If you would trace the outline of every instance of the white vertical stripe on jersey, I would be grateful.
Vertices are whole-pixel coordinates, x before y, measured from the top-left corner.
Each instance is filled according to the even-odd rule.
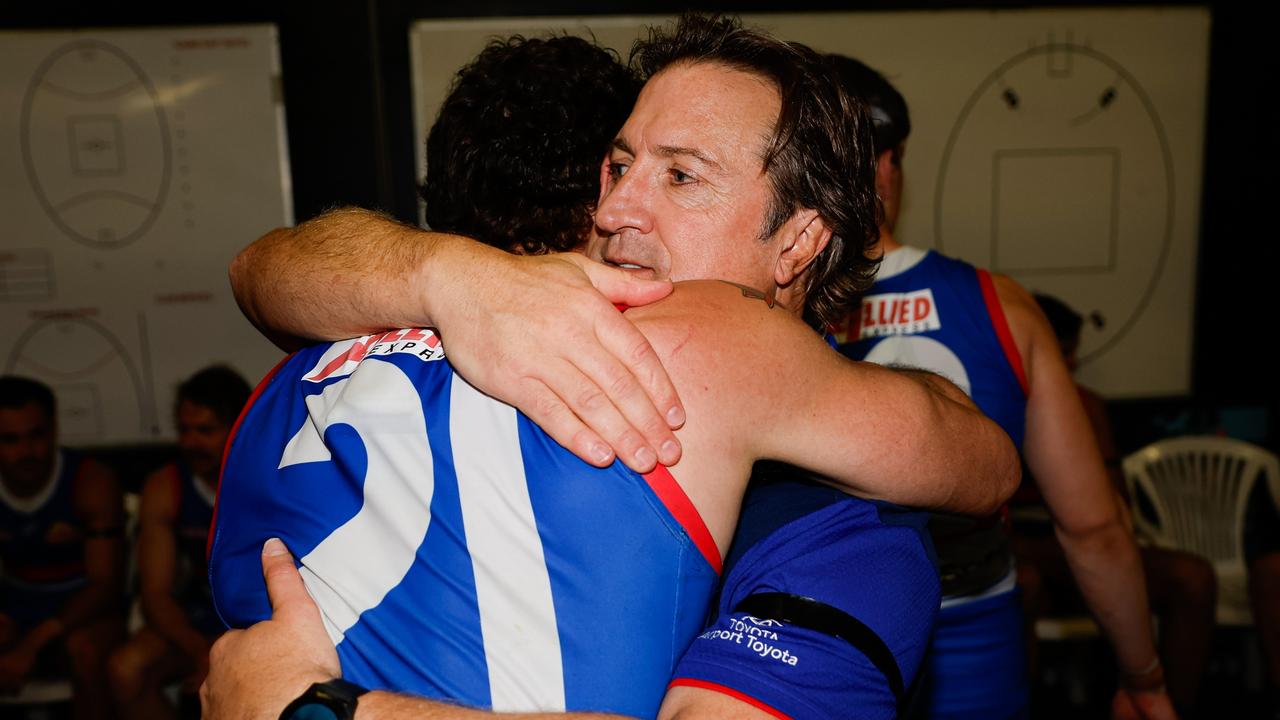
[[[466,538],[473,566],[484,647],[488,669],[492,707],[496,711],[561,711],[565,710],[564,677],[550,580],[527,486],[515,410],[484,395],[455,375],[451,387],[450,431]]]
[[[391,362],[363,361],[351,376],[327,386],[320,394],[307,397],[308,417],[287,446],[279,466],[330,460],[330,452],[323,442],[323,433],[333,424],[349,424],[359,435],[367,453],[367,467],[363,485],[364,503],[359,511],[303,557],[302,576],[312,597],[316,600],[331,640],[337,645],[363,612],[376,606],[406,575],[426,534],[430,520],[430,506],[435,488],[433,463],[420,396],[406,375]]]

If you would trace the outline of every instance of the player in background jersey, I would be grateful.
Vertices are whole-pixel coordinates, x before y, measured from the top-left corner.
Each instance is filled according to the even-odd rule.
[[[70,675],[74,690],[73,711],[76,718],[112,718],[110,696],[102,666],[109,652],[123,637],[123,500],[115,476],[103,465],[57,445],[56,406],[52,390],[37,381],[14,376],[0,376],[0,693],[18,693],[29,679],[50,673]]]
[[[911,127],[905,100],[879,73],[852,59],[840,58],[846,85],[869,104],[876,129],[876,186],[885,208],[878,241],[884,254],[876,282],[850,320],[845,352],[852,357],[883,363],[933,369],[957,380],[982,410],[1003,426],[1020,448],[1049,509],[1055,531],[1087,603],[1115,650],[1121,676],[1112,711],[1116,718],[1174,718],[1155,648],[1141,563],[1123,505],[1109,482],[1102,458],[1053,331],[1029,294],[1014,281],[932,252],[904,246],[892,235],[901,205],[905,143]],[[1017,596],[1012,559],[999,519],[980,521],[939,516],[929,522],[941,563],[944,599],[926,668],[931,718],[1005,718],[1026,716],[1028,697],[1023,617]]]
[[[109,657],[107,668],[121,718],[171,718],[176,711],[162,693],[167,684],[181,677],[184,691],[195,693],[208,671],[208,649],[224,628],[213,607],[207,574],[206,548],[224,450],[230,430],[251,392],[245,380],[227,366],[212,366],[199,371],[178,386],[174,410],[180,458],[156,470],[144,482],[141,498],[137,547],[141,606],[147,623]]]
[[[654,190],[655,169],[668,165],[663,157],[654,158],[646,153],[635,155],[619,146],[610,162],[610,192],[601,207],[601,216],[614,211],[610,221],[620,223],[619,234],[627,233],[628,237],[627,251],[635,252],[636,248],[646,248],[659,254],[670,249],[651,245],[653,238],[642,237],[645,233],[631,231],[640,229],[627,224],[634,223],[643,227],[649,220],[648,213],[652,212],[654,205],[662,202],[662,198],[644,198],[644,193]],[[671,119],[661,112],[655,113],[655,108],[666,108],[671,105],[672,93],[676,88],[670,87],[672,83],[679,86],[681,93],[688,95],[689,83],[693,81],[695,85],[709,87],[719,87],[723,85],[738,85],[733,91],[744,94],[752,101],[751,108],[755,108],[762,104],[767,105],[767,96],[758,99],[751,93],[758,93],[761,89],[759,84],[754,81],[747,83],[740,83],[740,72],[716,66],[705,68],[696,63],[691,67],[679,66],[685,73],[679,72],[673,69],[659,73],[652,82],[650,90],[655,93],[654,98],[661,98],[669,102],[659,102],[655,99],[646,104],[643,95],[641,102],[637,107],[633,120],[638,117],[639,130],[634,129],[630,122],[621,135],[619,145],[625,145],[631,148],[645,147],[637,138],[658,149],[659,156],[663,155],[665,149],[682,147],[662,142],[653,143],[647,135],[664,130],[672,133],[674,126],[670,125]],[[731,218],[733,222],[729,230],[741,237],[745,229],[752,243],[761,242],[755,236],[758,229],[763,223],[763,217],[758,214],[763,205],[756,205],[754,220],[745,210],[739,209],[740,217]],[[679,170],[679,176],[674,169],[668,168],[660,172],[662,177],[669,177],[678,184],[688,184],[691,178],[685,176],[695,174],[691,168],[689,171]],[[735,323],[730,319],[726,319],[727,329],[738,328],[729,334],[739,340],[751,334],[742,330],[742,326]],[[819,348],[820,355],[815,356],[815,368],[819,373],[823,359],[830,355],[830,351],[818,345],[807,345]],[[736,103],[721,103],[739,112],[731,116],[736,117],[746,109],[741,107],[743,100],[739,99]],[[734,393],[750,394],[750,383],[746,384],[739,383],[735,386]],[[256,632],[260,638],[264,632],[270,632],[271,622],[250,631],[249,636]],[[917,427],[913,425],[911,432],[922,432],[931,433],[933,429],[926,427]],[[862,396],[867,404],[879,408],[878,401]],[[910,469],[898,474],[902,478],[911,478],[914,474]],[[733,711],[742,712],[752,711],[748,706],[734,707]],[[695,458],[683,462],[673,470],[678,472],[687,462],[696,464]],[[752,187],[748,185],[745,189],[755,193],[759,192],[759,186]],[[718,184],[721,178],[708,178],[708,184]],[[715,97],[715,101],[728,101],[729,97]],[[670,218],[654,218],[659,222],[668,222]],[[683,151],[689,151],[698,147],[696,146],[683,147]],[[699,337],[700,333],[695,333],[693,340],[708,339]],[[850,165],[843,165],[840,172],[845,173]],[[776,348],[790,348],[787,344],[772,346]],[[843,402],[846,408],[849,398],[856,396],[850,394]],[[679,260],[688,260],[690,256],[681,255]],[[636,264],[629,259],[623,262],[628,265]],[[629,180],[642,184],[633,186],[629,184]],[[869,176],[860,180],[869,184]],[[733,368],[727,368],[721,371],[727,374]],[[810,341],[804,342],[816,341],[816,337],[809,335]],[[407,232],[402,228],[397,228],[395,232]],[[697,188],[687,188],[691,192],[697,192]],[[678,215],[674,208],[669,215]],[[677,248],[687,253],[689,248]],[[730,338],[725,336],[724,341],[729,342]],[[700,380],[696,385],[706,384]],[[754,174],[758,176],[760,170],[756,170]],[[698,403],[705,401],[700,397]],[[723,146],[716,148],[723,151]],[[935,446],[934,450],[943,449]],[[619,249],[614,246],[611,251]],[[644,308],[632,312],[640,312]],[[659,82],[666,79],[667,83]],[[673,297],[673,302],[679,299]],[[755,272],[760,273],[758,267]],[[752,113],[747,112],[748,117]],[[717,345],[723,344],[717,341]],[[620,155],[626,153],[625,157]]]

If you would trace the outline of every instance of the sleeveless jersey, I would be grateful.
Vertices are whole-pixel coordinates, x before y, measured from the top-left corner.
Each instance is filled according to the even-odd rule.
[[[219,612],[229,624],[240,628],[271,614],[260,570],[260,548],[268,537],[279,536],[300,561],[303,576],[339,653],[345,678],[369,688],[390,689],[501,711],[596,710],[646,717],[655,715],[676,662],[702,626],[721,563],[715,545],[692,504],[665,469],[643,477],[618,463],[601,470],[580,461],[517,411],[480,393],[455,374],[431,331],[405,330],[309,348],[290,357],[259,387],[233,433],[224,467],[210,546],[209,574]]]
[[[926,514],[858,498],[802,478],[804,472],[778,465],[767,480],[755,479],[747,494],[712,621],[683,657],[671,685],[699,687],[726,693],[779,717],[820,720],[848,715],[850,708],[858,708],[858,718],[896,718],[898,701],[885,674],[862,649],[847,639],[816,630],[757,617],[734,608],[753,594],[781,592],[811,598],[848,615],[872,630],[888,651],[904,685],[910,685],[921,664],[939,606],[939,583],[931,544],[924,528]]]
[[[850,319],[848,335],[840,351],[852,358],[881,364],[914,367],[939,372],[965,391],[982,411],[1007,432],[1020,452],[1024,435],[1027,385],[1020,357],[988,272],[935,252],[904,247],[886,255],[875,282],[864,297],[857,315]],[[1000,518],[977,519],[944,514],[932,514],[929,525],[939,556],[945,596],[970,595],[991,586],[1007,575],[1011,558]]]
[[[0,486],[0,611],[11,615],[21,626],[30,626],[50,617],[60,610],[65,600],[85,583],[84,550],[84,528],[74,509],[74,489],[85,459],[73,451],[60,449],[55,460],[54,481],[36,496],[26,499],[12,498]]]

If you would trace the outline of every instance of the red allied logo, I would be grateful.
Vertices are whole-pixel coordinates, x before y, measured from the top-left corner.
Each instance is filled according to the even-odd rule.
[[[917,334],[940,329],[941,325],[933,295],[929,288],[905,293],[890,293],[864,296],[855,326],[849,336],[858,340],[893,335]]]

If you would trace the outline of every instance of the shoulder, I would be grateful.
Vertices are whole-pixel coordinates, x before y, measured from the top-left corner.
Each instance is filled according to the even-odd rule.
[[[731,372],[734,366],[756,366],[773,363],[773,357],[788,355],[791,347],[827,349],[826,344],[817,332],[780,306],[771,306],[755,291],[721,281],[691,281],[677,283],[671,295],[661,301],[628,311],[627,315],[648,338],[669,368],[705,369],[709,367]]]
[[[180,491],[180,476],[177,465],[173,463],[169,463],[150,473],[144,481],[142,488],[140,512],[143,516],[164,517],[176,513]]]
[[[732,428],[757,419],[749,416],[767,408],[768,400],[794,390],[798,365],[816,372],[826,363],[836,363],[839,358],[816,331],[780,306],[771,307],[753,291],[720,281],[679,282],[670,296],[658,302],[629,310],[626,314],[649,340],[686,402],[703,402],[716,420]]]
[[[994,288],[1007,322],[1021,353],[1024,358],[1030,358],[1035,351],[1047,348],[1057,353],[1056,340],[1047,319],[1029,291],[1016,281],[1005,275],[990,272]]]
[[[122,511],[120,487],[115,473],[103,463],[90,458],[84,458],[80,463],[74,477],[73,501],[79,513],[90,518],[118,517]]]

